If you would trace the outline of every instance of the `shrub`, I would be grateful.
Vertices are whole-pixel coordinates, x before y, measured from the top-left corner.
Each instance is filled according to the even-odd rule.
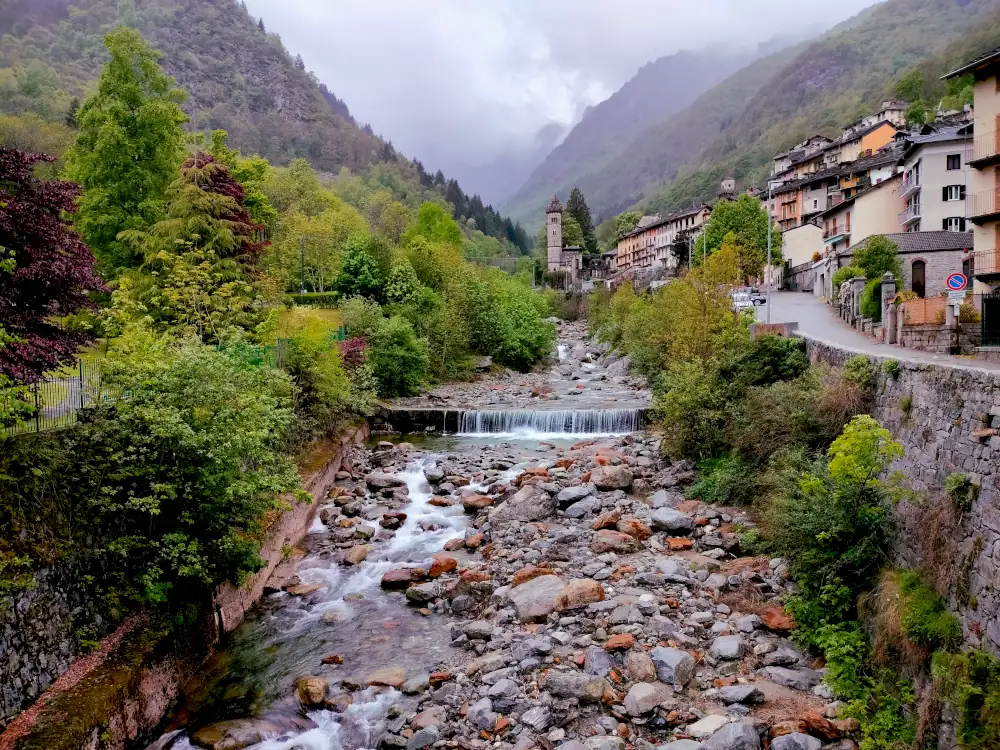
[[[841,268],[835,271],[832,281],[835,296],[839,291],[842,284],[856,277],[864,277],[865,273],[863,269],[859,266],[854,265],[850,265]]]
[[[400,316],[384,319],[369,342],[370,348],[369,358],[379,397],[389,397],[413,395],[418,392],[426,376],[429,360],[426,341],[418,338],[411,324]]]
[[[664,426],[665,436],[663,446],[668,455],[679,457],[708,458],[718,455],[725,445],[725,427],[727,416],[727,402],[724,386],[719,380],[714,363],[701,360],[672,363],[664,376],[663,393],[655,401],[656,414]]]
[[[846,380],[855,384],[869,393],[874,390],[876,383],[877,368],[869,357],[865,355],[854,355],[848,359],[843,369],[843,376]]]
[[[285,301],[286,307],[297,306],[303,306],[323,308],[335,308],[342,295],[337,292],[313,292],[315,293],[293,294],[285,295]]]
[[[1000,747],[1000,662],[984,651],[971,650],[960,654],[950,654],[940,651],[934,654],[932,662],[932,672],[939,694],[957,715],[956,737],[962,747],[971,750],[985,750]]]
[[[980,323],[982,319],[981,313],[977,311],[974,305],[970,302],[964,302],[960,305],[959,312],[959,322],[971,324]]]
[[[910,641],[930,652],[939,648],[951,648],[961,643],[962,637],[962,629],[957,617],[946,610],[942,597],[923,581],[917,571],[907,570],[898,574],[899,586],[902,598],[901,628],[904,634]]]
[[[341,304],[340,309],[341,317],[344,325],[349,331],[351,336],[360,338],[370,343],[383,324],[385,317],[381,307],[376,303],[362,297],[351,297]]]
[[[912,394],[906,394],[900,398],[898,404],[899,408],[905,415],[909,415],[913,407],[913,399]]]
[[[898,378],[900,371],[900,363],[896,360],[887,360],[883,363],[882,367],[886,374],[894,379]]]
[[[728,350],[728,356],[723,356],[719,371],[719,378],[739,389],[756,386],[766,386],[776,382],[790,380],[803,374],[810,367],[804,339],[788,338],[771,335],[762,335],[742,346]]]
[[[757,476],[757,471],[754,465],[737,456],[728,456],[717,459],[708,459],[699,463],[700,478],[685,492],[688,498],[700,499],[709,503],[724,505],[742,505],[752,503],[756,498],[755,492]]]
[[[838,426],[832,435],[827,436],[820,409],[822,386],[820,380],[814,373],[807,373],[792,380],[776,382],[764,387],[750,388],[744,397],[734,404],[727,432],[730,444],[739,455],[761,464],[778,452],[798,445],[814,449],[827,447],[839,432],[843,424]]]
[[[861,316],[869,319],[876,320],[881,318],[881,290],[882,278],[878,277],[867,282],[861,298],[860,309]]]
[[[978,494],[979,489],[977,485],[973,484],[967,475],[958,472],[949,474],[944,483],[945,489],[954,506],[955,510],[961,513],[969,512]]]

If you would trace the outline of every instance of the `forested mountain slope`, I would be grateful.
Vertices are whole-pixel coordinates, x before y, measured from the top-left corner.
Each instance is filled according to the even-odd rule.
[[[245,153],[257,153],[279,165],[301,156],[322,172],[335,173],[345,166],[356,173],[381,162],[393,163],[401,156],[369,127],[356,124],[346,105],[287,51],[278,35],[270,33],[235,0],[10,0],[0,6],[0,114],[34,113],[51,122],[65,122],[75,100],[84,99],[107,56],[102,36],[119,24],[133,26],[163,53],[162,66],[189,95],[183,107],[191,120],[189,127],[202,132],[222,128],[230,133],[230,143]],[[454,205],[456,218],[473,221],[488,234],[513,241],[526,251],[529,237],[474,196],[466,196],[455,182],[426,171],[417,163],[422,187],[434,187]]]
[[[699,95],[748,63],[755,56],[750,52],[734,53],[709,50],[701,52],[684,51],[660,58],[644,66],[612,96],[588,110],[582,119],[533,172],[523,186],[503,204],[513,215],[526,216],[540,211],[552,194],[559,193],[565,197],[577,179],[615,157],[623,146],[648,127],[662,121],[691,104]]]

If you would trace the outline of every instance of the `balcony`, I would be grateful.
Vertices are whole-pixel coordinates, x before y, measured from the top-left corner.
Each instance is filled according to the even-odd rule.
[[[921,218],[921,208],[920,204],[915,204],[908,207],[898,214],[898,220],[901,225],[905,226],[910,223]]]
[[[1000,219],[1000,189],[995,188],[966,195],[966,202],[968,218],[975,224],[982,224],[990,220]]]
[[[900,196],[904,198],[909,195],[920,189],[921,183],[919,175],[911,175],[906,176],[901,184],[901,189]]]
[[[971,150],[967,155],[968,165],[978,169],[1000,162],[1000,131],[993,131],[975,136]]]
[[[824,243],[833,243],[837,241],[850,233],[850,226],[834,224],[824,229],[823,236]]]
[[[845,199],[842,193],[838,192],[838,194],[828,195],[826,208],[828,209],[840,204],[844,202]]]
[[[976,278],[993,277],[1000,276],[1000,248],[993,248],[989,249],[976,251],[973,255],[973,273]]]
[[[827,186],[827,195],[841,194],[842,192],[841,188],[838,183],[838,185]]]

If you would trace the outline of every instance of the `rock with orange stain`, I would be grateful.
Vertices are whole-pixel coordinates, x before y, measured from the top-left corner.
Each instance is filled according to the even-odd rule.
[[[489,496],[478,494],[475,494],[464,497],[462,501],[463,508],[468,512],[474,513],[489,507],[493,505],[493,499]]]
[[[621,554],[636,552],[639,547],[638,542],[632,537],[619,531],[609,530],[598,530],[592,537],[590,547],[591,551],[597,554],[602,554],[608,552],[613,552]]]
[[[555,465],[557,468],[568,469],[572,467],[576,462],[574,459],[564,458],[556,461]]]
[[[612,529],[616,527],[622,516],[620,510],[614,510],[603,514],[596,519],[592,524],[592,529],[596,530],[607,529]]]
[[[527,581],[542,575],[552,574],[553,571],[546,565],[537,566],[533,565],[528,565],[514,572],[511,578],[511,586],[517,586]]]
[[[693,542],[690,538],[677,537],[675,538],[665,538],[665,542],[671,551],[681,551],[693,549]]]
[[[652,535],[652,530],[646,524],[635,518],[622,518],[616,525],[617,530],[630,536],[641,542],[649,539]]]
[[[772,724],[770,728],[770,736],[773,738],[796,733],[805,733],[806,726],[799,720],[787,720]]]
[[[445,543],[444,548],[443,546],[444,551],[456,551],[462,549],[464,546],[464,540],[460,538],[455,538],[457,539],[452,539]]]
[[[635,637],[630,633],[622,633],[611,636],[605,643],[604,650],[611,652],[628,650],[634,647],[635,643]]]
[[[453,557],[438,552],[434,557],[428,573],[431,578],[436,578],[444,574],[456,570],[458,566],[458,561]]]
[[[464,542],[465,547],[469,549],[477,549],[482,546],[485,540],[485,535],[480,532],[466,538]]]
[[[781,606],[771,606],[758,611],[758,614],[761,619],[762,623],[767,629],[780,633],[787,633],[792,631],[795,627],[794,620],[785,612]]]
[[[603,601],[605,594],[603,586],[597,581],[590,579],[572,579],[555,598],[555,607],[560,611],[576,609],[595,602]]]
[[[800,722],[806,726],[806,733],[829,740],[839,739],[842,734],[841,730],[829,719],[825,718],[821,713],[815,710],[808,710],[800,716]]]

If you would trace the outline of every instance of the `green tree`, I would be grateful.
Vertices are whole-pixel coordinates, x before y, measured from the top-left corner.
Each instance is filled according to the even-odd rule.
[[[563,247],[584,247],[585,238],[582,230],[575,218],[564,211],[562,219],[562,231]]]
[[[228,168],[233,177],[243,186],[245,193],[243,204],[255,222],[268,228],[272,228],[279,218],[278,211],[272,206],[268,197],[263,191],[262,186],[267,178],[272,165],[265,159],[256,155],[244,159],[238,150],[229,148],[227,144],[228,135],[224,129],[213,131],[211,145],[208,151],[221,164]]]
[[[359,296],[379,301],[383,294],[384,279],[380,270],[378,261],[370,249],[369,237],[360,233],[351,237],[347,244],[342,259],[340,269],[334,283],[334,288],[346,297]]]
[[[898,246],[883,235],[877,235],[870,238],[862,245],[854,249],[854,257],[852,265],[860,267],[869,281],[880,279],[886,273],[890,273],[898,279],[902,278],[902,266],[898,256]]]
[[[68,156],[68,175],[84,189],[75,220],[83,238],[95,253],[105,274],[116,276],[122,269],[137,267],[142,259],[133,246],[118,239],[121,232],[148,229],[163,216],[165,190],[175,176],[183,155],[184,135],[181,126],[187,120],[179,105],[184,95],[158,65],[159,53],[151,49],[137,31],[119,27],[107,35],[104,40],[112,59],[104,67],[96,91],[81,107],[78,118],[79,130],[75,145]]]
[[[414,269],[409,260],[404,257],[394,262],[387,280],[385,294],[387,301],[398,304],[405,304],[414,300],[421,286]]]
[[[709,253],[713,253],[720,249],[730,233],[734,235],[735,244],[742,248],[741,266],[748,277],[759,277],[766,262],[769,217],[760,201],[747,194],[743,194],[735,201],[720,201],[713,209],[711,217],[704,230],[704,237],[699,239],[699,248],[701,242],[706,242]],[[780,229],[773,227],[771,232],[772,254],[772,263],[777,265],[782,262]],[[698,263],[700,256],[695,252],[692,262]]]
[[[416,236],[421,236],[431,242],[444,243],[461,249],[462,236],[460,227],[444,208],[435,203],[425,202],[419,209],[416,224],[403,235],[404,243]]]
[[[616,241],[621,239],[635,228],[642,217],[642,213],[635,211],[627,211],[615,217],[614,221]]]
[[[598,242],[590,211],[582,191],[578,187],[574,187],[571,191],[566,207],[566,212],[576,221],[582,232],[583,238],[581,245],[587,253],[598,253]]]

